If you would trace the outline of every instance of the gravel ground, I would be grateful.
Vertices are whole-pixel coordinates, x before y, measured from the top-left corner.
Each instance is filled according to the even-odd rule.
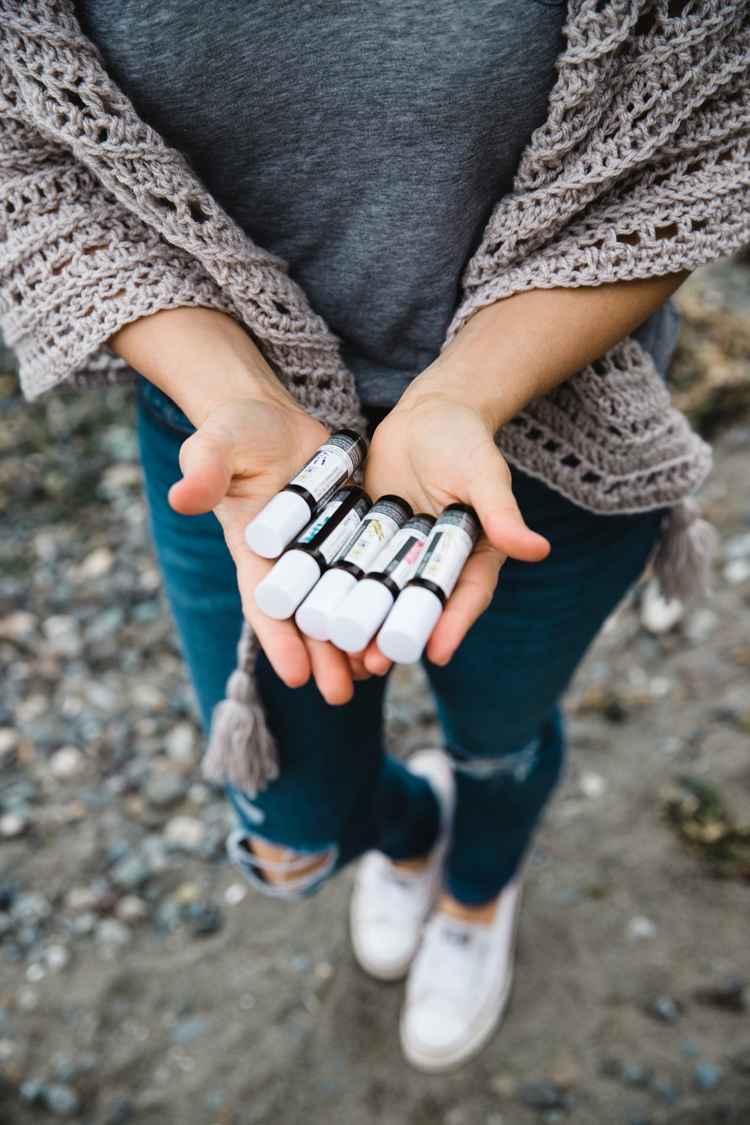
[[[748,266],[735,262],[700,272],[682,297],[688,316],[674,387],[698,417],[720,426],[714,472],[701,496],[722,537],[713,599],[669,622],[645,582],[609,620],[566,698],[571,744],[569,766],[527,863],[514,993],[503,1028],[479,1059],[451,1076],[425,1077],[410,1070],[400,1057],[396,1035],[401,987],[370,982],[354,965],[346,934],[349,871],[300,906],[268,900],[245,887],[226,862],[222,844],[231,821],[220,795],[200,783],[198,764],[203,744],[150,549],[138,481],[131,392],[122,389],[56,396],[30,407],[18,397],[10,353],[0,355],[0,667],[0,1123],[26,1125],[62,1119],[82,1125],[522,1125],[569,1121],[577,1125],[750,1122],[750,425],[748,418]],[[389,682],[387,737],[398,755],[439,742],[432,701],[421,672],[399,667]]]

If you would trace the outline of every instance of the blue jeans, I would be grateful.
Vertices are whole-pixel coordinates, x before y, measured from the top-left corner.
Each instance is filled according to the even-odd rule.
[[[514,874],[560,771],[564,745],[557,703],[599,627],[643,569],[659,532],[661,512],[611,517],[589,513],[520,471],[513,470],[513,490],[527,523],[548,538],[553,548],[547,560],[533,565],[510,560],[503,567],[491,606],[478,620],[447,667],[424,664],[435,694],[447,750],[456,768],[457,808],[446,876],[448,889],[461,902],[478,905],[494,897]],[[327,853],[326,874],[374,847],[397,860],[422,855],[432,846],[438,829],[438,807],[429,786],[384,752],[382,710],[385,679],[377,677],[356,684],[353,700],[340,708],[327,705],[312,682],[297,690],[284,686],[262,654],[256,667],[259,687],[280,755],[281,776],[251,801],[236,790],[228,793],[247,832],[302,853]],[[167,504],[167,490],[179,478],[178,449],[194,428],[173,402],[143,379],[139,388],[139,435],[153,538],[168,596],[206,727],[233,668],[242,619],[235,569],[214,514],[188,517],[175,513]]]

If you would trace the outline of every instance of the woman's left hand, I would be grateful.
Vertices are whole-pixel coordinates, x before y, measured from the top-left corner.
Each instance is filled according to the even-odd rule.
[[[507,557],[533,562],[545,558],[550,549],[546,539],[527,528],[512,493],[510,472],[479,409],[444,388],[424,389],[424,380],[417,379],[374,433],[366,465],[364,486],[374,500],[389,492],[406,498],[416,512],[426,512],[436,516],[450,503],[463,502],[475,507],[484,531],[465,567],[427,646],[426,655],[434,663],[442,665],[449,661],[472,624],[490,604],[501,566]],[[365,668],[373,673],[384,674],[392,664],[372,641],[364,655]]]

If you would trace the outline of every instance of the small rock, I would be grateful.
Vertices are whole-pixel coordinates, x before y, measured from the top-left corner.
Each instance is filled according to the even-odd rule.
[[[149,879],[152,873],[151,865],[144,859],[133,855],[126,857],[115,865],[111,873],[112,882],[123,891],[135,891]]]
[[[680,1053],[682,1057],[689,1060],[697,1057],[699,1053],[699,1049],[696,1044],[689,1042],[684,1042],[680,1048]]]
[[[70,961],[70,952],[65,946],[58,944],[51,944],[45,952],[45,960],[48,967],[53,971],[60,971],[67,966]]]
[[[644,1087],[649,1084],[651,1077],[651,1071],[640,1063],[635,1061],[629,1061],[624,1064],[622,1071],[622,1076],[623,1080],[627,1085],[635,1087]]]
[[[185,906],[200,900],[203,894],[202,888],[196,882],[184,882],[178,886],[174,892],[174,897],[180,906]]]
[[[48,768],[53,777],[59,780],[71,779],[81,773],[85,765],[85,757],[78,747],[70,746],[61,748],[51,755],[48,761]]]
[[[74,575],[77,580],[95,579],[103,576],[111,571],[115,563],[115,557],[112,551],[107,547],[100,547],[91,552],[75,569]]]
[[[653,921],[643,916],[636,916],[630,919],[627,929],[627,935],[629,939],[634,941],[650,939],[655,936],[657,929]]]
[[[248,892],[248,888],[239,883],[233,883],[228,887],[224,893],[224,901],[230,906],[235,906],[244,900]]]
[[[45,636],[52,650],[62,657],[75,658],[81,654],[83,647],[80,625],[76,618],[69,615],[53,615],[45,620],[42,627]]]
[[[706,643],[711,637],[718,623],[718,616],[714,611],[707,608],[701,607],[691,613],[685,624],[683,632],[687,639],[693,644],[697,645]]]
[[[194,851],[200,847],[204,837],[205,829],[201,820],[188,816],[178,816],[172,818],[167,824],[164,830],[164,837],[170,843],[186,851]]]
[[[648,632],[654,635],[659,635],[669,632],[683,617],[685,610],[684,604],[678,599],[667,601],[662,597],[657,580],[653,579],[646,584],[641,601],[641,623]]]
[[[16,748],[18,744],[18,736],[15,730],[10,727],[0,727],[0,760],[10,755]]]
[[[80,1106],[80,1099],[75,1089],[67,1084],[55,1083],[45,1087],[42,1092],[42,1098],[48,1110],[57,1116],[66,1117],[75,1113]]]
[[[746,986],[745,982],[741,977],[730,974],[724,977],[717,987],[710,991],[707,997],[711,1003],[720,1008],[739,1013],[745,1011],[745,1002]]]
[[[743,558],[737,558],[727,564],[723,571],[724,580],[731,585],[739,585],[745,582],[750,576],[750,560]]]
[[[0,816],[0,836],[9,839],[15,838],[21,836],[27,830],[29,823],[27,819],[23,814],[16,812],[11,812]]]
[[[147,903],[139,896],[130,894],[126,895],[119,899],[115,906],[115,914],[118,919],[128,924],[135,923],[144,919],[149,914],[149,908]]]
[[[107,918],[98,922],[95,928],[94,935],[96,943],[101,946],[109,946],[122,949],[129,945],[132,939],[131,931],[121,920]]]
[[[154,916],[154,928],[157,933],[168,933],[173,931],[178,928],[181,922],[180,908],[175,899],[170,896],[165,898],[159,905]]]
[[[520,1085],[518,1089],[518,1098],[525,1104],[536,1109],[548,1109],[565,1108],[569,1103],[566,1095],[547,1082],[528,1082]]]
[[[671,997],[665,995],[657,998],[653,1004],[651,1009],[652,1013],[657,1019],[667,1023],[673,1023],[678,1018],[679,1012],[677,1005]]]
[[[106,1125],[122,1125],[132,1119],[133,1114],[133,1106],[127,1099],[120,1097],[116,1097],[110,1102],[105,1120]]]
[[[19,893],[14,898],[11,909],[11,915],[16,921],[26,925],[35,925],[52,913],[52,907],[48,899],[40,892],[32,891]]]
[[[581,1074],[579,1063],[571,1053],[561,1053],[552,1063],[548,1077],[552,1084],[557,1088],[563,1090],[568,1090],[575,1086],[580,1080]]]
[[[150,804],[156,807],[167,807],[176,803],[184,797],[186,787],[184,777],[179,773],[173,770],[161,770],[157,771],[151,770],[145,788],[145,795]]]
[[[37,629],[38,619],[34,614],[23,611],[18,611],[0,620],[0,638],[16,641],[24,641],[29,639]]]
[[[99,896],[93,888],[85,886],[71,888],[67,893],[64,900],[64,905],[65,909],[75,912],[89,911],[96,908],[99,900]]]
[[[204,1033],[206,1025],[204,1020],[199,1017],[189,1017],[179,1021],[172,1029],[170,1038],[173,1044],[178,1045],[185,1045],[192,1042]]]
[[[205,906],[201,912],[195,919],[192,929],[193,935],[199,937],[203,937],[208,936],[216,932],[221,928],[223,920],[221,910],[216,906]]]
[[[653,1093],[662,1101],[669,1106],[675,1106],[679,1101],[679,1094],[673,1083],[668,1080],[660,1080],[653,1083],[652,1088]]]
[[[725,1072],[721,1067],[711,1062],[707,1061],[696,1064],[694,1071],[694,1078],[696,1086],[701,1090],[707,1092],[716,1089],[724,1077]]]
[[[580,789],[583,795],[591,799],[597,799],[604,795],[608,787],[606,779],[601,775],[593,771],[584,771],[581,776],[579,782]]]
[[[19,1094],[24,1100],[32,1102],[39,1098],[42,1094],[45,1088],[44,1080],[38,1079],[33,1079],[23,1082],[19,1087]]]
[[[167,755],[174,759],[182,761],[193,761],[195,746],[195,732],[193,727],[190,723],[184,722],[178,724],[169,731],[165,737],[164,746]]]
[[[724,559],[729,562],[734,560],[750,558],[750,533],[746,533],[735,536],[724,544],[723,553]]]

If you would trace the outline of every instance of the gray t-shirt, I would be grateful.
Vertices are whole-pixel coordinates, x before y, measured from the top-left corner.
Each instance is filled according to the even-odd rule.
[[[526,0],[225,0],[78,0],[76,7],[85,31],[101,50],[109,72],[147,122],[184,153],[209,190],[254,241],[285,260],[313,306],[339,337],[364,404],[393,405],[411,380],[437,356],[458,297],[461,271],[477,244],[494,202],[510,190],[519,158],[534,129],[545,121],[566,10],[565,4]]]

